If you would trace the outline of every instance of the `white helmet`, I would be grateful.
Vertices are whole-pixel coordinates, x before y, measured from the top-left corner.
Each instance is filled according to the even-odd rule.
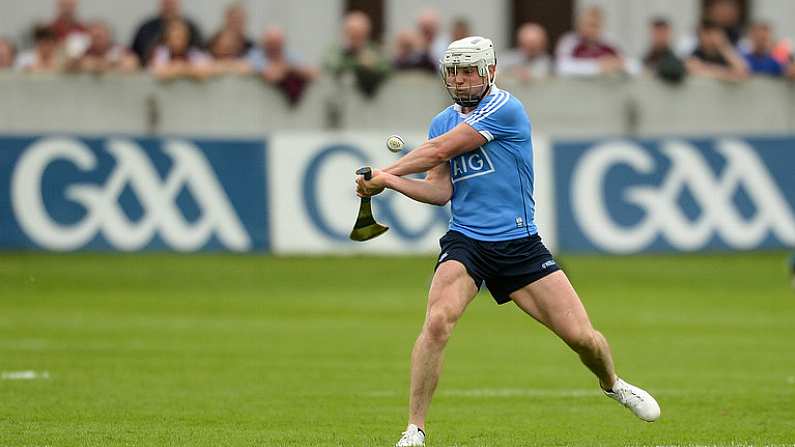
[[[494,82],[494,78],[487,67],[496,66],[496,59],[493,42],[489,39],[477,36],[472,36],[452,42],[448,47],[440,63],[440,74],[445,85],[453,100],[462,107],[474,107],[483,99]],[[465,86],[466,92],[461,91],[461,86],[457,86],[450,81],[455,79],[458,70],[466,67],[476,67],[481,80],[480,84]]]

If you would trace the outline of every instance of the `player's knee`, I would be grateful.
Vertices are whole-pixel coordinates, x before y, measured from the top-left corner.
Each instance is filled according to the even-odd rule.
[[[577,353],[584,353],[598,351],[598,337],[596,331],[589,327],[590,328],[582,328],[571,332],[565,339],[566,343]]]
[[[431,342],[442,343],[446,342],[452,332],[454,321],[447,315],[443,312],[439,312],[435,313],[431,313],[428,318],[425,325],[424,330],[426,336]]]

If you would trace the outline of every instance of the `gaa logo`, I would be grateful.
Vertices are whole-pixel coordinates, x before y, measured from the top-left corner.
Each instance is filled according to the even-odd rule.
[[[358,147],[344,144],[324,146],[308,160],[304,169],[301,184],[307,219],[318,232],[330,240],[349,243],[350,221],[345,219],[345,226],[341,227],[324,205],[328,200],[328,192],[321,188],[322,180],[340,174],[331,168],[339,161],[348,161],[354,166],[363,166],[368,164],[368,155]],[[434,234],[440,228],[446,228],[450,219],[448,208],[432,207],[410,208],[413,212],[406,212],[406,205],[414,206],[409,200],[400,198],[397,194],[388,191],[373,198],[379,219],[389,226],[392,234],[401,240],[415,242]]]
[[[170,171],[162,179],[152,161],[143,149],[134,142],[122,138],[107,141],[105,149],[115,161],[114,168],[102,183],[73,183],[64,187],[64,197],[82,206],[86,212],[79,221],[67,224],[55,220],[48,211],[42,192],[42,185],[49,166],[55,163],[69,163],[83,173],[94,173],[97,169],[98,161],[95,153],[79,140],[63,138],[47,138],[37,142],[25,150],[17,163],[11,179],[11,199],[14,212],[21,228],[32,240],[43,248],[55,250],[72,250],[82,248],[100,234],[112,247],[122,250],[135,250],[144,248],[156,234],[170,247],[182,251],[200,250],[213,235],[227,248],[233,250],[246,250],[251,248],[252,243],[209,163],[197,147],[187,141],[171,140],[164,143],[163,152],[172,160]],[[142,216],[134,221],[129,218],[118,200],[126,190],[132,192],[142,208]],[[177,197],[184,191],[189,192],[197,207],[199,217],[188,221],[177,205]]]
[[[716,141],[715,151],[726,161],[719,175],[715,173],[702,152],[690,143],[676,140],[663,142],[660,151],[671,163],[659,185],[638,185],[626,187],[620,199],[642,210],[641,219],[631,225],[621,225],[615,221],[608,208],[605,198],[607,178],[610,170],[618,166],[628,167],[639,175],[649,175],[659,171],[659,167],[646,148],[631,142],[614,142],[598,145],[587,151],[576,165],[572,178],[571,200],[575,219],[585,234],[594,244],[607,251],[618,253],[631,253],[646,249],[660,237],[676,249],[689,251],[705,248],[716,235],[730,247],[736,249],[754,249],[772,235],[787,245],[795,245],[795,216],[789,204],[752,146],[740,140],[727,139]],[[689,217],[679,204],[679,197],[688,191],[700,210],[699,216]],[[755,208],[752,214],[741,212],[733,199],[741,190],[745,192],[748,202]]]
[[[451,160],[451,177],[453,183],[475,177],[488,174],[495,172],[494,166],[488,155],[487,150],[483,146],[473,151],[462,154],[456,157]]]

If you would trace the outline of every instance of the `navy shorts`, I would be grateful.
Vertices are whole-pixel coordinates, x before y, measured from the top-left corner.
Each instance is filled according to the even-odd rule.
[[[444,262],[454,260],[462,263],[479,289],[484,282],[497,303],[502,304],[509,302],[511,293],[560,269],[550,252],[543,244],[538,234],[514,240],[491,242],[475,240],[455,231],[449,231],[440,240],[441,251],[435,268]]]

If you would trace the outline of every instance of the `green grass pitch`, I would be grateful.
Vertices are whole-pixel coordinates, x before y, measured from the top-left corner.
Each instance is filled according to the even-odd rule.
[[[224,255],[78,255],[2,254],[0,264],[0,446],[393,446],[406,422],[409,353],[423,319],[426,291],[433,265],[433,258],[284,258]],[[428,446],[732,446],[795,445],[795,295],[788,282],[785,252],[756,254],[637,257],[621,258],[567,256],[562,259],[595,324],[610,340],[621,376],[652,391],[662,405],[662,419],[652,424],[640,421],[616,403],[600,395],[594,379],[559,339],[511,305],[496,306],[485,293],[475,300],[456,329],[447,350],[445,368],[428,420]],[[25,381],[23,371],[33,371],[33,378]]]

